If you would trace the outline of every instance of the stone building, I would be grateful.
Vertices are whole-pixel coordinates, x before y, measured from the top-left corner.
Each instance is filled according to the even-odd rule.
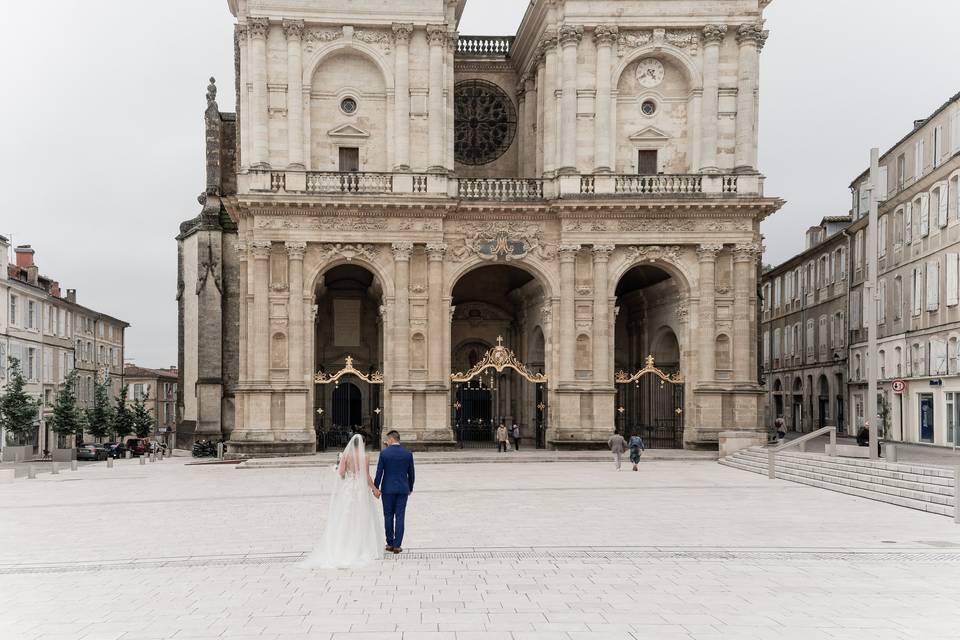
[[[155,427],[151,439],[164,442],[172,448],[176,443],[176,418],[178,391],[178,372],[176,368],[164,369],[150,369],[127,363],[124,367],[124,382],[128,387],[127,405],[132,408],[138,400],[143,402],[154,420]]]
[[[74,368],[78,369],[77,397],[81,405],[89,406],[93,400],[93,384],[96,377],[109,379],[114,397],[123,384],[122,369],[125,330],[130,324],[77,304],[75,289],[67,289],[64,295],[57,281],[40,274],[33,249],[29,244],[14,248],[15,262],[8,263],[9,242],[0,235],[0,253],[2,260],[0,271],[0,304],[4,310],[0,315],[0,389],[8,382],[9,357],[20,361],[27,392],[43,401],[37,431],[30,443],[38,454],[58,447],[57,436],[48,428],[47,421],[52,412],[57,391],[68,373]]]
[[[235,17],[236,114],[219,113],[213,83],[207,93],[207,183],[200,215],[182,225],[178,240],[182,431],[200,437],[227,436],[236,455],[307,453],[334,429],[395,427],[414,448],[446,448],[496,421],[518,422],[527,441],[550,447],[598,445],[615,429],[642,430],[667,446],[716,447],[722,430],[730,447],[761,439],[762,389],[757,385],[757,268],[760,221],[782,204],[765,194],[757,163],[758,74],[766,0],[623,1],[535,0],[514,37],[461,36],[456,31],[465,0],[369,2],[229,0]]]
[[[915,121],[912,130],[880,157],[879,208],[877,243],[879,268],[876,287],[878,336],[878,352],[874,365],[879,377],[879,410],[888,440],[949,445],[956,444],[960,425],[960,279],[957,272],[960,255],[960,93],[951,98],[926,119]],[[863,173],[852,182],[854,223],[850,226],[852,263],[850,304],[850,423],[862,425],[867,385],[867,335],[862,312],[869,296],[863,285],[866,274],[866,241],[869,205],[868,174]],[[902,380],[906,385],[902,393],[894,392],[893,380]]]
[[[777,417],[783,417],[788,431],[807,432],[829,425],[837,426],[840,432],[844,432],[847,389],[847,347],[846,324],[848,281],[847,263],[848,239],[845,231],[851,221],[850,216],[824,217],[820,224],[807,230],[806,250],[762,274],[761,361],[767,395],[767,406],[764,423],[770,428]]]

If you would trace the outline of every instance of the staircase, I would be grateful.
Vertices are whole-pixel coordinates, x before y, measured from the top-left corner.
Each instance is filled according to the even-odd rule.
[[[953,517],[955,500],[954,473],[953,469],[871,461],[866,459],[831,457],[827,455],[795,452],[781,452],[776,455],[775,469],[777,478],[937,514]],[[721,465],[765,475],[768,473],[768,452],[764,447],[751,447],[719,460]]]

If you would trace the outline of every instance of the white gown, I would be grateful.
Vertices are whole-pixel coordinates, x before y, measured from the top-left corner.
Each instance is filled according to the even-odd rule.
[[[361,435],[355,435],[342,454],[340,464],[332,473],[332,487],[327,523],[320,543],[300,565],[309,568],[353,568],[365,566],[382,558],[385,544],[384,522],[380,503],[374,496],[368,484],[368,462]]]

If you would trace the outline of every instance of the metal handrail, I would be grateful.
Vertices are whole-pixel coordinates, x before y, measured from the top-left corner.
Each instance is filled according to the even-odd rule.
[[[836,442],[837,426],[827,426],[768,450],[768,477],[775,480],[775,455],[780,452],[793,447],[797,447],[801,452],[805,451],[807,442],[829,432],[830,440],[827,450],[827,456],[836,457]]]

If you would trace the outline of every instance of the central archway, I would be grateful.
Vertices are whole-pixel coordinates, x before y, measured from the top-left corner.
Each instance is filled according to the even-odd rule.
[[[499,344],[508,349],[535,374],[548,374],[542,311],[546,301],[546,290],[536,275],[520,267],[504,264],[484,264],[462,274],[452,287],[451,352],[451,372],[467,372],[481,360],[488,351]],[[451,384],[451,424],[460,446],[495,446],[495,430],[500,423],[508,427],[515,424],[520,428],[520,445],[540,443],[546,417],[545,394],[539,385],[508,369],[501,372],[489,369],[471,381]]]

